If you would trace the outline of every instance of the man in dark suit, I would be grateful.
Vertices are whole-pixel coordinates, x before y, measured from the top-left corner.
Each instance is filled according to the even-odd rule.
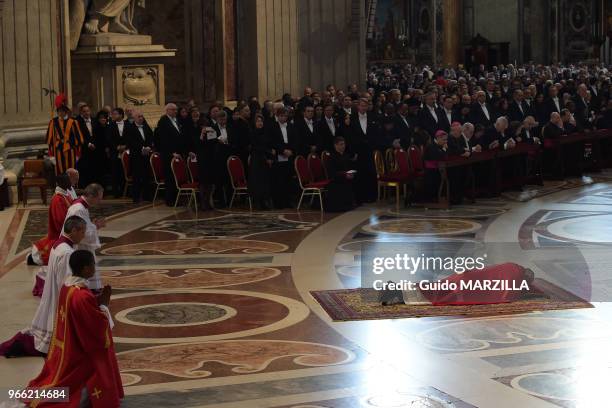
[[[298,154],[306,157],[311,153],[316,152],[317,139],[314,118],[315,111],[312,105],[303,107],[303,118],[295,118],[294,125],[297,131],[298,143]]]
[[[478,91],[476,101],[472,107],[471,112],[471,118],[470,122],[476,125],[479,124],[486,128],[490,128],[493,123],[493,111],[490,105],[486,101],[486,97],[484,91]]]
[[[326,150],[329,152],[333,151],[335,137],[339,130],[339,126],[334,115],[334,107],[331,103],[324,106],[324,114],[320,121],[315,125],[316,129],[315,134],[317,139],[316,142],[318,151]]]
[[[401,146],[405,148],[409,147],[413,143],[412,138],[413,140],[414,125],[410,123],[411,120],[408,116],[408,106],[405,102],[400,102],[397,107],[397,112],[394,118],[394,125],[395,139],[399,139]]]
[[[594,111],[598,112],[600,108],[602,99],[601,90],[597,83],[597,78],[590,78],[588,89],[586,89],[590,92],[591,96],[590,102],[591,106],[595,108]]]
[[[438,115],[439,119],[439,130],[443,130],[448,133],[449,131],[450,133],[451,123],[460,121],[457,119],[459,119],[454,111],[454,104],[453,97],[449,95],[444,97],[442,108],[439,110],[440,114]]]
[[[150,200],[150,185],[149,156],[153,148],[153,132],[146,122],[143,113],[135,110],[133,114],[134,123],[126,126],[125,136],[130,155],[130,167],[133,181],[132,192],[133,202],[138,203],[141,199]]]
[[[124,135],[126,124],[124,120],[124,110],[121,108],[114,108],[111,112],[111,122],[107,128],[107,145],[109,145],[111,166],[112,182],[113,193],[116,198],[118,198],[122,196],[125,181],[121,159],[122,154],[126,149],[126,142]]]
[[[232,128],[228,126],[228,113],[221,109],[217,109],[214,117],[211,117],[211,128],[216,132],[205,135],[207,139],[206,144],[207,150],[212,154],[204,165],[211,171],[212,178],[214,186],[214,199],[216,208],[224,207],[229,204],[229,198],[232,190],[229,173],[227,167],[227,160],[234,152],[231,144],[234,140]]]
[[[544,113],[546,117],[550,117],[553,112],[560,113],[563,108],[561,100],[558,95],[558,90],[556,85],[551,85],[548,90],[548,98],[544,102]]]
[[[336,113],[337,115],[340,119],[347,115],[349,115],[350,116],[353,112],[353,101],[351,97],[347,95],[348,96],[344,96],[339,107],[338,108]]]
[[[523,100],[523,92],[519,89],[515,89],[512,96],[513,98],[509,106],[508,113],[510,122],[522,122],[527,117],[528,113],[528,108]]]
[[[576,125],[580,130],[589,129],[593,126],[590,120],[591,116],[591,107],[588,101],[588,90],[585,84],[582,84],[578,86],[577,94],[574,99],[575,107],[575,115]]]
[[[419,127],[427,132],[432,137],[440,127],[440,123],[441,119],[439,116],[440,111],[435,107],[435,93],[429,93],[424,96],[424,102],[423,106],[419,112],[418,119]]]
[[[367,203],[376,201],[377,195],[376,169],[374,164],[373,155],[374,146],[377,145],[380,135],[380,129],[379,124],[375,119],[373,114],[368,112],[369,104],[368,99],[363,98],[359,99],[356,111],[350,118],[350,123],[346,133],[347,147],[351,155],[357,155],[356,164],[356,168],[357,172],[355,181],[356,195],[356,199],[358,203]]]
[[[279,209],[290,208],[292,197],[295,188],[293,181],[293,164],[299,145],[297,132],[292,124],[288,122],[288,112],[284,107],[277,109],[276,114],[278,120],[270,125],[266,130],[268,133],[268,139],[273,147],[277,156],[272,168],[272,198],[275,208]]]
[[[176,157],[181,157],[186,160],[186,156],[190,151],[189,147],[190,145],[182,131],[177,118],[178,107],[174,104],[170,103],[165,106],[165,113],[159,120],[155,132],[156,149],[160,152],[163,166],[166,185],[165,196],[166,206],[173,206],[176,199],[177,190],[173,174],[171,168],[171,162]]]
[[[80,174],[80,182],[82,186],[86,186],[93,182],[99,182],[99,179],[96,174],[99,169],[96,168],[96,162],[95,158],[96,154],[96,149],[104,149],[104,143],[99,147],[94,143],[93,120],[91,116],[91,108],[87,105],[84,104],[80,106],[79,114],[76,118],[82,135],[83,135],[83,144],[81,152],[81,156],[77,164],[77,168]]]

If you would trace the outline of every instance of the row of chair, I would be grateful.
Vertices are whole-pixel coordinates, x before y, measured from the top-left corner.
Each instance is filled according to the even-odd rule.
[[[374,158],[378,182],[378,199],[386,197],[386,188],[392,188],[396,189],[396,199],[398,206],[402,189],[407,195],[407,186],[413,186],[414,181],[423,176],[424,170],[421,149],[412,145],[407,151],[400,149],[387,149],[384,158],[380,151],[374,151]],[[324,151],[319,155],[312,153],[306,157],[297,156],[294,161],[294,168],[301,191],[301,195],[297,207],[299,211],[305,197],[311,197],[311,205],[315,197],[319,199],[321,211],[323,211],[323,195],[330,181],[330,176],[327,172],[327,162],[331,156],[329,152]],[[189,196],[188,207],[192,201],[197,209],[197,194],[199,187],[199,180],[198,161],[190,159],[174,158],[171,163],[171,167],[175,185],[178,191],[174,206],[178,205],[181,196]],[[227,161],[227,168],[230,178],[233,191],[229,207],[232,208],[235,199],[240,196],[246,196],[252,211],[252,202],[248,190],[245,169],[242,160],[237,156],[230,156]],[[160,191],[166,189],[166,181],[164,175],[162,160],[158,152],[151,154],[149,161],[155,189],[153,200],[155,202]],[[124,196],[130,187],[134,183],[131,174],[129,152],[125,151],[122,155],[122,162],[125,180]]]
[[[384,157],[379,150],[374,152],[374,160],[376,169],[378,184],[378,201],[382,198],[386,198],[386,188],[395,188],[396,204],[399,208],[401,193],[402,189],[407,201],[409,201],[408,188],[412,189],[410,194],[414,194],[417,184],[423,177],[425,173],[423,159],[423,153],[421,148],[417,146],[410,146],[407,151],[403,149],[387,149]]]
[[[181,197],[185,196],[189,196],[188,207],[193,201],[196,211],[198,207],[197,196],[200,185],[199,176],[198,161],[189,157],[186,162],[181,157],[172,159],[171,164],[171,168],[176,188],[178,192],[175,201],[174,206],[176,208]],[[252,209],[252,204],[250,196],[248,196],[247,183],[243,164],[239,157],[235,156],[228,157],[227,166],[233,190],[230,206],[231,209],[236,197],[246,195],[248,199],[250,208]],[[155,203],[158,195],[161,190],[166,190],[166,183],[162,161],[160,154],[155,152],[150,155],[149,162],[155,188],[153,203]],[[128,188],[133,185],[133,179],[130,164],[129,151],[124,151],[121,158],[125,181],[124,196],[127,195]],[[211,206],[212,204],[212,193],[211,195]]]

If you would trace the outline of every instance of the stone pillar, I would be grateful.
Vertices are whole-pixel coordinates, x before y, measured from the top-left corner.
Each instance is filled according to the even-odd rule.
[[[456,65],[462,62],[462,13],[462,0],[443,0],[443,61],[444,65]]]
[[[287,91],[299,97],[307,84],[320,91],[326,84],[333,84],[342,89],[352,82],[363,86],[365,79],[365,0],[336,0],[314,1],[290,0],[254,0],[238,2],[238,48],[240,57],[238,69],[238,88],[240,96],[257,95],[261,100],[279,98]]]
[[[15,186],[16,178],[22,170],[22,159],[35,157],[45,150],[45,132],[53,107],[53,96],[46,94],[45,88],[57,92],[65,91],[62,75],[63,67],[63,56],[59,42],[62,35],[62,10],[60,1],[44,1],[0,0],[0,161],[6,169],[12,191],[11,198],[16,201]]]

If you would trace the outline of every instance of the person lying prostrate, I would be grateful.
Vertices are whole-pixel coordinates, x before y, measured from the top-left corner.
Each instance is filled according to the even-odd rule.
[[[534,276],[532,271],[514,263],[506,263],[489,266],[482,269],[473,269],[460,274],[454,274],[440,281],[442,286],[446,283],[456,284],[457,290],[419,290],[423,297],[433,305],[468,305],[508,303],[517,301],[530,292],[533,293],[531,286]]]

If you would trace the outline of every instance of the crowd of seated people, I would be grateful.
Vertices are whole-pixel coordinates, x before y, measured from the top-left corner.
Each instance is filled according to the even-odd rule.
[[[294,207],[301,196],[295,157],[325,156],[326,183],[317,183],[313,176],[309,182],[324,190],[325,208],[331,211],[342,211],[377,200],[381,169],[377,168],[373,152],[380,151],[386,159],[390,149],[406,151],[417,146],[420,156],[411,157],[410,167],[424,168],[423,184],[414,198],[425,201],[434,200],[442,179],[434,163],[453,157],[469,158],[473,154],[491,150],[511,150],[524,143],[544,147],[546,139],[557,139],[569,134],[612,128],[611,74],[606,67],[595,65],[527,65],[521,66],[478,66],[469,72],[460,67],[440,70],[408,65],[372,66],[368,68],[367,89],[360,89],[354,84],[343,90],[330,85],[318,92],[307,86],[300,97],[286,94],[279,100],[260,101],[255,97],[239,102],[234,110],[216,102],[203,112],[193,103],[178,106],[170,102],[157,123],[148,124],[141,112],[108,107],[93,118],[90,108],[84,103],[79,104],[76,120],[83,134],[83,144],[78,166],[83,184],[107,181],[116,196],[123,195],[125,179],[120,156],[129,150],[133,201],[150,200],[152,195],[151,172],[148,158],[154,152],[159,153],[166,182],[165,201],[174,206],[177,192],[171,166],[173,160],[192,160],[198,169],[192,180],[200,194],[199,205],[204,209],[228,206],[234,188],[227,164],[229,157],[239,158],[244,168],[244,186],[257,209]],[[500,171],[503,177],[525,179],[530,167],[526,158],[506,158]],[[451,173],[451,202],[460,203],[465,195],[467,173],[462,169]],[[564,176],[579,172],[583,167],[572,165],[584,159],[584,144],[575,144],[563,154],[570,164]],[[490,170],[485,162],[474,166],[475,179],[486,195]],[[392,158],[385,163],[387,177],[399,168]],[[605,152],[610,153],[610,144],[601,143]],[[544,157],[543,164],[554,167],[554,163]],[[520,181],[510,188],[521,188]]]

